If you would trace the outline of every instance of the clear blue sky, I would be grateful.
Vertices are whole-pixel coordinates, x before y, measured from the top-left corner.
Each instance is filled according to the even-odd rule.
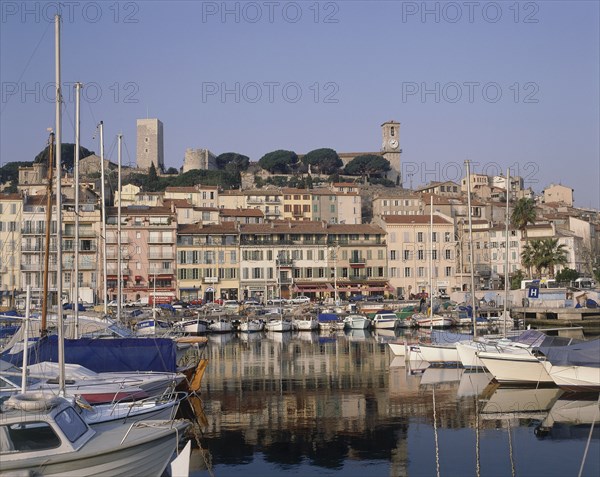
[[[332,147],[339,152],[378,151],[381,146],[380,124],[393,118],[401,123],[402,162],[412,171],[413,187],[431,180],[457,179],[457,168],[467,158],[476,163],[475,172],[505,170],[509,166],[537,191],[554,182],[574,187],[577,206],[600,208],[599,1],[479,2],[388,2],[345,1],[337,2],[66,2],[63,12],[62,45],[63,81],[86,83],[82,112],[82,144],[98,153],[95,123],[105,121],[107,153],[116,161],[115,134],[122,130],[126,147],[124,163],[135,163],[135,118],[157,117],[164,122],[165,165],[180,168],[186,147],[208,148],[216,154],[235,150],[257,161],[264,153],[281,148],[303,153],[319,147]],[[54,124],[51,84],[54,79],[54,46],[52,18],[56,3],[2,1],[0,22],[0,79],[2,84],[0,162],[31,160],[45,145],[48,128]],[[73,142],[74,102],[65,91],[64,141]]]

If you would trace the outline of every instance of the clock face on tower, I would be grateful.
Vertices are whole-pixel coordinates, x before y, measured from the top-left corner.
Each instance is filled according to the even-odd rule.
[[[397,148],[399,144],[397,140],[392,138],[393,139],[390,139],[388,143],[391,148]]]

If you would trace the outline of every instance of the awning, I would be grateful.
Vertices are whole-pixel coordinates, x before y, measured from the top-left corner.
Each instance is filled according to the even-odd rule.
[[[143,279],[143,277],[141,276],[135,276],[135,280],[138,281],[142,281]]]
[[[157,277],[155,278],[160,279],[173,279],[174,277],[174,275],[172,274],[160,274],[155,276]]]
[[[292,291],[299,292],[321,292],[332,291],[335,289],[328,283],[313,283],[309,284],[295,284]]]

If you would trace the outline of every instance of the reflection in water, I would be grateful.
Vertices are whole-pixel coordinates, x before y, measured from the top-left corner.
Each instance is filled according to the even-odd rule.
[[[487,419],[476,419],[476,410],[495,402],[500,410],[520,409],[521,397],[488,384],[491,377],[485,373],[472,373],[459,369],[422,368],[421,373],[413,374],[410,367],[392,360],[387,344],[378,340],[376,336],[359,336],[341,332],[333,334],[303,333],[257,333],[260,339],[243,341],[233,333],[231,341],[222,344],[209,342],[207,351],[210,363],[203,380],[201,412],[195,425],[200,445],[210,456],[194,460],[193,475],[208,475],[206,461],[214,467],[214,475],[278,475],[289,472],[301,475],[329,474],[350,475],[435,475],[435,454],[432,393],[435,388],[435,405],[441,473],[445,475],[473,474],[475,467],[475,430],[477,421],[480,427],[481,465],[488,475],[511,475],[506,431],[512,426],[511,438],[519,443],[519,452],[525,452],[529,445],[537,445],[535,451],[538,474],[551,475],[574,474],[579,465],[558,458],[556,451],[534,437],[530,421],[498,412]],[[554,403],[548,389],[530,391],[541,412],[535,416],[540,422]],[[590,449],[590,455],[599,450],[596,437]],[[600,471],[600,464],[589,463],[591,471]],[[517,474],[520,468],[527,469],[528,464],[517,462]],[[498,433],[505,433],[502,444],[498,444]],[[506,446],[506,458],[498,457]],[[555,399],[561,392],[554,389]]]

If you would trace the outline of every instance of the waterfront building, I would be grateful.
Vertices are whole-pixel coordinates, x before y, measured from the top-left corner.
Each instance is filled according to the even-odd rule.
[[[121,286],[124,301],[133,301],[156,295],[157,302],[169,302],[176,298],[176,262],[175,258],[176,245],[177,217],[173,208],[137,206],[122,207],[121,214],[121,259],[122,283],[118,284],[118,236],[117,232],[118,210],[114,207],[107,208],[106,214],[107,234],[107,275],[109,299],[116,299],[118,291],[117,286]]]
[[[21,249],[21,230],[23,223],[23,200],[20,194],[12,193],[14,194],[0,194],[0,306],[14,306],[16,297],[17,290],[21,290],[21,260],[22,256]]]
[[[435,296],[462,288],[456,276],[456,258],[457,246],[453,219],[436,212],[433,216],[433,234],[431,234],[431,217],[427,215],[387,215],[381,218],[386,233],[389,277],[390,284],[397,296],[409,297],[423,292],[429,293],[431,284]],[[432,263],[433,277],[430,272],[430,259]]]
[[[177,233],[177,296],[184,301],[191,301],[201,299],[207,301],[212,301],[218,298],[235,300],[239,300],[239,234],[237,224],[233,222],[225,222],[221,224],[180,224]]]

